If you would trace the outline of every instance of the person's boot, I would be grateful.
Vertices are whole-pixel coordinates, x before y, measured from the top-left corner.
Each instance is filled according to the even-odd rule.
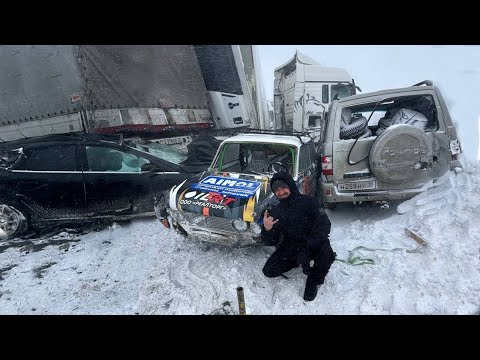
[[[305,301],[310,301],[314,300],[317,294],[319,285],[316,281],[314,281],[309,277],[307,277],[307,279],[303,298],[304,298]]]

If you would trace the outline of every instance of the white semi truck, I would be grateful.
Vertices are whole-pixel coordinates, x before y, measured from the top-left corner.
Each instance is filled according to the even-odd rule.
[[[313,59],[301,53],[297,50],[294,56],[286,63],[276,68],[274,72],[274,129],[279,130],[315,133],[321,131],[325,114],[332,100],[356,94],[356,90],[361,90],[355,84],[354,80],[346,70],[340,68],[323,66]]]
[[[0,95],[0,142],[57,133],[78,132],[113,133],[150,137],[172,137],[201,129],[232,129],[244,127],[263,128],[268,121],[268,112],[261,77],[257,75],[259,63],[257,49],[252,45],[0,45],[0,81],[2,88]]]

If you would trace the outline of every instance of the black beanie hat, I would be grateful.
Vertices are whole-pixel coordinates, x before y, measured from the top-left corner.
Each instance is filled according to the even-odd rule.
[[[271,186],[273,191],[275,192],[276,190],[277,189],[281,187],[286,188],[290,188],[286,182],[280,179],[276,179]]]

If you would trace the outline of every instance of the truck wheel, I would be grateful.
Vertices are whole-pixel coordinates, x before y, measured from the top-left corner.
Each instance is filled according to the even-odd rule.
[[[396,184],[400,184],[415,180],[427,168],[433,164],[433,145],[431,140],[424,131],[411,125],[405,124],[400,124],[387,129],[377,137],[370,150],[369,155],[369,164],[371,172],[381,181],[385,183]]]
[[[27,230],[28,226],[26,214],[18,209],[23,209],[19,205],[13,202],[5,202],[0,199],[0,240],[4,240],[13,238],[22,234]]]

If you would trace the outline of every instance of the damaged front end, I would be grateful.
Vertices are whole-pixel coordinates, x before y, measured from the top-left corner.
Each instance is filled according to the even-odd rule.
[[[155,201],[155,212],[157,217],[166,228],[174,228],[193,240],[205,241],[222,245],[255,245],[261,242],[261,228],[264,210],[276,204],[278,201],[268,186],[269,177],[260,175],[231,174],[231,178],[228,173],[219,174],[214,173],[205,175],[199,182],[184,182],[174,187]]]

